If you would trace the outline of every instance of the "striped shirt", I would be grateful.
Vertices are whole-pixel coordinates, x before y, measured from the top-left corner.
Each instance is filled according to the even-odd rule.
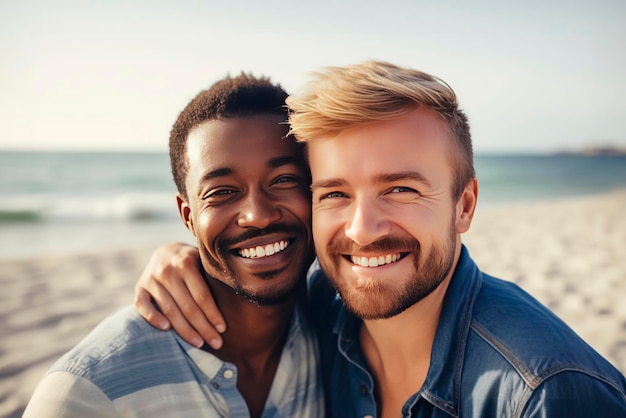
[[[174,331],[162,332],[151,327],[129,306],[103,321],[81,342],[57,362],[47,373],[39,384],[25,411],[24,417],[208,417],[249,417],[247,406],[237,387],[237,369],[233,364],[225,362],[211,354],[187,344]],[[323,416],[323,392],[319,376],[316,338],[308,327],[303,315],[296,310],[262,417],[264,418],[308,417],[315,418]]]

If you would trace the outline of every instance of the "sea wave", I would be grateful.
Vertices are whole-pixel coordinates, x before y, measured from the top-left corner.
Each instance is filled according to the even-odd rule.
[[[33,195],[5,197],[0,204],[0,223],[31,223],[44,222],[49,223],[71,221],[91,222],[112,221],[136,222],[165,219],[170,220],[178,217],[174,195],[170,193],[126,193],[122,194],[66,196],[68,195]]]

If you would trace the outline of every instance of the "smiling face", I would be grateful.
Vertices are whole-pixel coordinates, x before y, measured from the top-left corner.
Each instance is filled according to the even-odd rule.
[[[387,318],[398,314],[430,294],[450,277],[460,250],[459,234],[468,230],[475,203],[476,191],[474,181],[468,185],[457,203],[452,196],[454,149],[445,125],[434,111],[421,107],[400,118],[343,130],[338,135],[309,142],[308,149],[313,185],[313,228],[318,259],[329,277],[335,284],[347,307],[357,315],[365,319]]]
[[[188,136],[187,151],[189,170],[185,180],[188,202],[179,194],[179,209],[184,222],[197,239],[202,265],[207,275],[226,284],[245,297],[259,304],[277,303],[292,295],[295,288],[304,280],[306,271],[313,259],[313,250],[310,226],[310,207],[309,178],[300,147],[291,140],[285,139],[287,128],[282,122],[283,118],[274,114],[206,121],[192,129]]]

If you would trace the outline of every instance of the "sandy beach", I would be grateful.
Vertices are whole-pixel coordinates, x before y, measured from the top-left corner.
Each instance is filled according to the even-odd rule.
[[[471,229],[463,238],[473,257],[484,272],[515,282],[553,310],[597,350],[622,371],[626,373],[626,304],[623,300],[626,290],[626,190],[607,194],[548,202],[479,207]],[[89,254],[76,254],[52,258],[0,260],[0,284],[4,290],[0,296],[0,417],[20,417],[39,379],[58,357],[74,345],[105,317],[119,308],[132,302],[134,284],[157,243],[138,248],[118,249]]]

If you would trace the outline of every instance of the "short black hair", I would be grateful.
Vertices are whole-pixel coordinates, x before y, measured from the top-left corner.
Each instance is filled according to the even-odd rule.
[[[189,103],[179,115],[170,132],[169,144],[170,160],[173,178],[179,193],[186,199],[187,195],[185,181],[189,168],[186,156],[187,140],[190,131],[199,124],[208,120],[221,120],[236,117],[244,117],[262,114],[275,114],[283,117],[287,123],[288,113],[285,103],[288,94],[279,84],[273,84],[268,77],[257,77],[242,72],[238,77],[227,76],[201,92],[193,99]]]

